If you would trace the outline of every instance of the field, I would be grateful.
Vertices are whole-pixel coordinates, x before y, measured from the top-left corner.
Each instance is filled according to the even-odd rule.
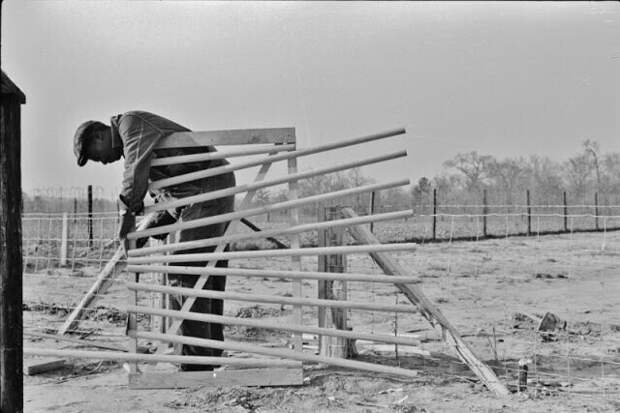
[[[406,379],[313,365],[306,366],[304,386],[273,388],[228,388],[180,390],[129,390],[126,385],[126,373],[119,362],[74,361],[60,371],[25,377],[25,411],[91,412],[244,411],[346,412],[387,411],[404,412],[467,411],[619,411],[617,396],[620,386],[620,280],[617,276],[620,253],[620,232],[607,232],[507,238],[470,242],[424,243],[414,252],[392,254],[398,261],[420,277],[423,290],[441,309],[482,359],[488,362],[511,389],[515,389],[518,359],[530,358],[528,391],[500,400],[487,391],[458,359],[436,331],[421,316],[354,311],[350,314],[352,329],[414,335],[423,341],[424,356],[405,347],[358,345],[361,359],[378,363],[404,366],[419,371],[417,379]],[[24,277],[24,300],[25,346],[84,349],[89,347],[26,334],[54,331],[91,283],[98,267],[83,266],[27,272]],[[123,310],[127,293],[118,282],[82,325],[84,339],[125,347]],[[284,321],[292,313],[289,307],[226,302],[225,314]],[[406,299],[389,286],[353,282],[349,286],[350,299],[392,303],[406,303]],[[229,278],[227,290],[287,295],[291,288],[290,283],[265,279]],[[226,338],[286,346],[288,337],[285,333],[243,328],[226,329]],[[542,316],[549,311],[567,323],[550,335],[540,336],[532,317]],[[379,269],[366,256],[348,255],[348,272],[378,273]],[[233,266],[286,269],[290,264],[288,260],[232,261]],[[303,282],[304,295],[316,296],[315,283]],[[302,258],[307,270],[316,270],[316,259]],[[308,308],[303,319],[309,323],[317,318]],[[144,318],[140,324],[147,327],[156,321]]]

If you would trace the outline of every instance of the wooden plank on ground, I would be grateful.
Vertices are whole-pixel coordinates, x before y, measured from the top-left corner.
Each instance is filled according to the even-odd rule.
[[[65,359],[47,359],[43,361],[39,359],[28,363],[25,367],[25,374],[30,375],[34,375],[43,373],[59,369],[65,366]]]
[[[159,389],[182,388],[211,387],[219,387],[228,388],[232,386],[258,386],[262,387],[277,386],[294,386],[303,384],[303,367],[288,368],[284,367],[274,368],[245,369],[233,370],[178,372],[149,372],[141,374],[129,374],[129,389]]]
[[[437,323],[443,328],[443,332],[450,337],[453,347],[458,355],[482,381],[491,391],[500,396],[507,396],[509,392],[505,385],[499,380],[493,371],[476,356],[467,344],[463,341],[458,332],[435,305],[427,298],[420,288],[412,284],[394,284],[411,302],[419,307],[421,313],[433,326]],[[371,252],[370,255],[380,268],[388,275],[404,275],[410,273],[386,254],[381,252]],[[365,244],[379,244],[379,240],[364,226],[349,227],[349,232],[356,241]],[[350,218],[358,215],[350,208],[343,208],[342,213],[345,218]]]

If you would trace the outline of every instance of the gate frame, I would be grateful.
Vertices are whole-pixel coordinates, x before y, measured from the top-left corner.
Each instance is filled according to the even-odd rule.
[[[350,247],[333,247],[332,251],[305,251],[299,248],[300,225],[297,208],[308,203],[317,202],[355,193],[367,192],[409,184],[409,179],[383,184],[376,184],[299,199],[297,195],[297,157],[380,139],[405,133],[404,128],[297,151],[294,128],[219,131],[176,133],[163,140],[157,148],[167,148],[209,145],[271,144],[293,146],[285,153],[279,154],[275,151],[251,166],[261,166],[254,183],[263,181],[272,163],[281,160],[287,160],[288,172],[292,177],[289,183],[289,201],[251,210],[247,209],[257,189],[249,189],[235,213],[206,218],[194,223],[180,223],[144,231],[139,230],[129,234],[128,238],[131,242],[127,268],[137,283],[140,272],[168,272],[169,267],[163,267],[157,271],[151,271],[155,266],[141,265],[139,253],[135,249],[135,240],[149,235],[202,225],[213,222],[231,221],[226,234],[220,237],[215,252],[208,254],[196,254],[196,260],[210,261],[206,268],[178,267],[200,276],[193,289],[201,291],[210,274],[214,275],[223,270],[222,275],[232,275],[239,272],[234,269],[218,269],[214,267],[216,261],[243,254],[222,252],[225,246],[235,236],[225,235],[233,232],[245,213],[249,216],[271,211],[289,209],[291,227],[282,231],[268,231],[272,236],[284,233],[291,236],[290,253],[294,269],[285,273],[296,274],[291,279],[293,287],[293,299],[301,299],[301,284],[303,278],[300,255],[331,255],[354,251],[368,252],[385,274],[376,278],[383,279],[394,275],[400,277],[396,281],[409,278],[411,282],[394,282],[395,285],[433,326],[440,325],[443,338],[451,342],[457,354],[495,395],[506,396],[509,392],[491,369],[479,360],[438,308],[424,295],[421,289],[413,284],[419,280],[384,254],[388,250],[403,250],[415,248],[410,244],[396,244],[382,245],[366,228],[359,224],[360,218],[349,207],[341,210],[342,221],[351,223],[346,225],[334,221],[334,225],[347,226],[350,233],[366,250]],[[301,333],[293,336],[293,350],[282,350],[258,349],[254,346],[244,345],[166,334],[141,333],[137,331],[137,311],[128,311],[128,335],[130,339],[130,351],[137,358],[130,366],[129,382],[132,388],[145,388],[178,387],[174,384],[188,381],[181,378],[184,373],[150,376],[151,372],[140,372],[137,367],[137,360],[144,359],[137,354],[137,339],[141,338],[219,348],[238,349],[252,353],[289,358],[293,360],[321,362],[347,367],[414,377],[415,371],[302,353]],[[224,169],[236,170],[232,166],[196,172],[164,180],[168,184],[224,173]],[[221,372],[201,372],[205,381],[216,385],[242,384],[239,379],[222,377]],[[167,331],[176,333],[183,319],[187,315],[197,296],[187,295],[187,300]],[[265,385],[301,384],[302,375],[293,374],[289,376],[282,374],[283,382],[272,383],[265,380]],[[137,296],[139,288],[132,288],[130,295],[130,306],[135,310],[137,306]],[[301,327],[301,302],[294,306],[294,318]],[[332,274],[333,279],[347,280],[347,274]],[[367,222],[372,222],[383,213],[367,217]],[[165,183],[157,181],[154,187],[163,187]],[[165,346],[159,346],[158,353],[163,352]],[[168,244],[167,249],[175,248],[175,244]],[[313,229],[311,225],[305,225],[305,230]],[[303,371],[301,366],[293,368]],[[193,377],[202,376],[194,373]]]

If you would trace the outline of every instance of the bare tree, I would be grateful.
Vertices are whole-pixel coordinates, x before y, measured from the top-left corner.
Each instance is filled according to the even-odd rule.
[[[470,191],[475,190],[480,190],[482,187],[488,171],[488,166],[492,159],[492,157],[487,155],[479,155],[477,151],[473,151],[468,153],[462,153],[458,154],[452,159],[443,163],[444,167],[449,168],[453,168],[460,172],[465,178],[466,189]]]
[[[521,179],[526,175],[525,162],[522,158],[518,159],[512,159],[508,158],[501,161],[496,160],[495,158],[491,157],[487,167],[489,179],[492,179],[499,190],[505,192],[506,203],[511,204],[516,190],[521,187]]]

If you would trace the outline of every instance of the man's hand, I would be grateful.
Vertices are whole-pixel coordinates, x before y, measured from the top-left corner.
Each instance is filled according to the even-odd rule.
[[[118,233],[118,238],[126,256],[129,249],[129,242],[127,238],[127,234],[135,230],[135,215],[128,211],[121,216],[121,220]]]
[[[151,220],[147,227],[141,228],[142,230],[152,228],[154,228],[175,223],[176,220],[168,211],[164,210],[158,212],[156,216]],[[142,248],[147,243],[148,237],[136,239],[136,248]],[[152,238],[160,240],[165,240],[169,234],[167,233],[153,235]]]

